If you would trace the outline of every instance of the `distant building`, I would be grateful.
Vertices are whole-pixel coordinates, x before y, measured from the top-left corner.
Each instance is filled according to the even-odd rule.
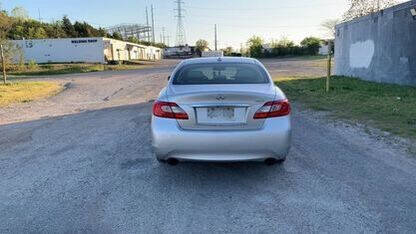
[[[49,39],[17,40],[11,41],[21,48],[23,53],[25,62],[34,61],[37,63],[74,63],[78,62],[87,63],[107,63],[115,61],[144,60],[160,60],[163,56],[163,50],[160,48],[132,43],[103,37],[97,37],[93,38],[69,38]]]
[[[165,48],[164,52],[164,56],[167,58],[187,58],[194,57],[196,54],[196,50],[195,46],[191,46],[185,45],[186,46],[181,46],[169,47]]]
[[[334,41],[333,39],[329,39],[327,40],[321,40],[320,46],[318,54],[321,55],[328,55],[331,50],[332,49],[333,49],[333,46],[331,46],[332,48],[330,48],[330,44],[331,42],[331,45],[333,45]]]
[[[222,57],[224,56],[224,52],[222,50],[219,50],[215,51],[202,51],[201,56],[202,57]]]

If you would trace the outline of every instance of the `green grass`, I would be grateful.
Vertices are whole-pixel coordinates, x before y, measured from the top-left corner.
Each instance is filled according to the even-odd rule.
[[[329,56],[323,55],[307,55],[303,56],[296,57],[294,58],[298,58],[302,60],[320,60],[325,59]]]
[[[113,70],[121,70],[142,69],[151,67],[151,65],[145,65],[138,63],[133,63],[127,65],[121,64],[123,65],[113,65],[91,64],[47,64],[32,66],[28,66],[22,69],[15,71],[9,72],[10,75],[19,76],[40,76],[55,75],[64,74],[83,73],[96,72],[100,71]]]
[[[324,111],[329,111],[330,115],[339,118],[364,123],[382,130],[390,132],[396,135],[416,139],[416,88],[414,87],[385,84],[364,81],[359,79],[343,77],[331,77],[330,93],[324,92],[325,84],[325,78],[282,78],[276,79],[276,83],[287,95],[291,100],[298,101],[305,104],[312,109]]]
[[[53,82],[10,82],[12,83],[0,84],[0,107],[4,107],[14,103],[24,102],[28,102],[48,97],[54,95],[58,93],[62,90],[62,86],[57,83]]]

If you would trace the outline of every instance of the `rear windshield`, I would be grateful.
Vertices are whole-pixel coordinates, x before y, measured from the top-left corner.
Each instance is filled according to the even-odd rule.
[[[236,64],[228,63],[230,64],[223,63],[225,64],[199,64],[189,65],[185,66],[178,71],[173,79],[173,85],[189,85],[212,84],[260,84],[269,83],[269,80],[267,74],[264,69],[259,66],[255,64]]]

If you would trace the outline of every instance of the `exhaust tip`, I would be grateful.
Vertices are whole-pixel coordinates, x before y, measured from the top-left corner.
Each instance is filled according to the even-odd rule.
[[[174,166],[179,164],[179,160],[178,160],[174,158],[169,158],[167,161],[168,164]]]

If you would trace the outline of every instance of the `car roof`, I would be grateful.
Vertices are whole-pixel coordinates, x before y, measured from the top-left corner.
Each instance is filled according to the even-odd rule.
[[[197,58],[187,59],[183,61],[183,65],[197,64],[222,63],[231,63],[250,64],[255,64],[259,62],[256,59],[244,57],[205,57],[203,58]]]

